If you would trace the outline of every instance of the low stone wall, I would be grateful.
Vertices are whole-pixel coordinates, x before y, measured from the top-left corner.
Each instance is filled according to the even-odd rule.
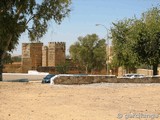
[[[117,78],[117,83],[160,83],[160,77],[148,77],[144,78],[136,78],[132,79],[126,78]]]
[[[54,84],[62,84],[66,85],[79,84],[84,84],[99,83],[103,82],[106,83],[160,83],[160,77],[154,77],[138,78],[134,79],[124,78],[118,78],[114,76],[57,76],[59,77],[55,77],[53,81],[54,81]]]

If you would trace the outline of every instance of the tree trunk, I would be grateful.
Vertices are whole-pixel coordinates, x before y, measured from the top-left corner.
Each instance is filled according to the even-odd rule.
[[[85,66],[85,71],[87,75],[88,73],[88,68],[89,67]]]
[[[4,80],[3,79],[2,75],[3,71],[3,59],[4,53],[1,49],[0,52],[0,81]]]
[[[3,69],[3,65],[0,65],[0,81],[2,81],[3,80],[2,75]],[[0,62],[0,64],[1,64],[1,63]]]
[[[91,74],[92,69],[88,68],[88,74]]]
[[[12,38],[12,35],[9,35],[9,37],[7,41],[7,45],[3,48],[5,49],[1,48],[0,51],[0,81],[4,81],[3,80],[2,78],[4,77],[2,77],[3,69],[3,60],[5,56],[5,54],[8,50],[8,47],[11,42]]]
[[[153,64],[153,75],[157,75],[158,73],[158,64]]]

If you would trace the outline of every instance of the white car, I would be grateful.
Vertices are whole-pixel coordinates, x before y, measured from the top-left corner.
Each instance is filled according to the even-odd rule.
[[[135,74],[131,73],[133,74],[125,74],[124,73],[123,78],[131,78],[129,79],[138,78],[142,78],[146,77],[142,74]]]

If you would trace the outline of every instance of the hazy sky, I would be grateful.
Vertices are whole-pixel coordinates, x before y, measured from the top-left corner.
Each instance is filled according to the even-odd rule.
[[[112,26],[112,22],[117,22],[115,21],[121,20],[125,18],[132,18],[135,14],[135,16],[140,17],[141,13],[145,12],[146,11],[150,8],[154,6],[157,6],[160,2],[160,0],[72,0],[71,10],[72,8],[72,10],[69,17],[65,18],[61,25],[58,25],[52,22],[49,23],[49,28],[47,34],[40,40],[45,44],[43,45],[47,45],[49,41],[50,42],[66,42],[66,54],[70,53],[68,52],[69,46],[75,42],[79,36],[84,36],[88,34],[96,33],[101,38],[106,38],[106,33],[107,35],[106,29],[102,26],[97,26],[94,24],[101,24],[105,25],[108,29]],[[18,47],[17,45],[17,50],[14,50],[13,54],[16,55],[20,55],[22,52],[22,43],[30,42],[29,41],[27,33],[23,33],[21,37],[19,43]]]

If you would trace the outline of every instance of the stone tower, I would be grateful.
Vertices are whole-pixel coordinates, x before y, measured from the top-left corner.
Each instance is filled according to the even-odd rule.
[[[42,66],[48,66],[48,47],[47,46],[43,46],[42,49]]]
[[[22,72],[28,72],[28,70],[36,69],[38,66],[42,66],[42,49],[43,43],[22,43]]]
[[[57,65],[65,62],[65,42],[49,42],[49,43],[48,47],[44,46],[46,47],[43,47],[42,61],[42,65],[45,66],[51,66],[49,67],[53,66],[52,67],[58,66]]]

